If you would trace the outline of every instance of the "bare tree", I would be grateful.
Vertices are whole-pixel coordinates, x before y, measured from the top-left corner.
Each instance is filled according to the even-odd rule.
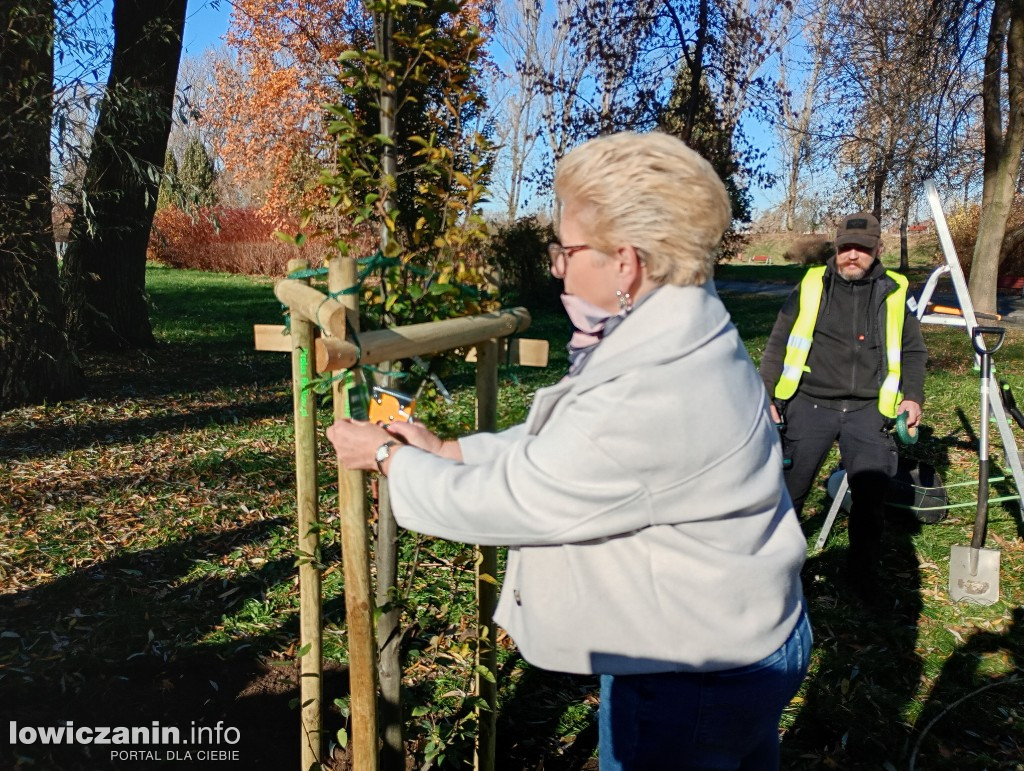
[[[541,35],[541,6],[530,0],[500,3],[495,12],[493,39],[502,52],[504,64],[491,69],[494,112],[490,119],[498,145],[497,172],[492,185],[504,200],[506,219],[511,223],[516,219],[520,210],[528,183],[526,176],[532,156],[540,135],[538,116],[539,100],[524,62],[536,59],[538,40]]]
[[[887,0],[858,0],[835,8],[829,22],[830,54],[828,76],[834,85],[832,95],[838,108],[836,115],[838,153],[847,168],[848,178],[867,200],[867,205],[880,219],[883,214],[884,197],[897,165],[906,163],[930,125],[922,116],[934,90],[926,47],[914,45],[917,37],[929,37],[930,17],[925,4],[916,0],[899,1],[896,8]]]
[[[554,162],[561,158],[577,139],[576,122],[574,118],[575,102],[586,73],[586,63],[574,42],[572,28],[576,0],[556,0],[553,20],[546,13],[544,0],[512,0],[519,8],[522,15],[535,21],[538,34],[524,46],[516,66],[530,88],[540,99],[540,131],[546,142],[550,154],[546,163],[541,165],[536,176],[539,184],[545,185],[549,181]]]
[[[970,88],[970,58],[964,41],[971,37],[964,4],[936,4],[921,0],[855,0],[830,7],[825,30],[828,56],[823,74],[823,98],[814,111],[825,116],[816,135],[826,153],[835,156],[841,182],[837,189],[836,208],[847,212],[854,208],[870,208],[880,219],[894,214],[901,226],[900,251],[902,268],[908,267],[907,228],[925,178],[955,175],[970,178],[960,162],[969,155],[964,144],[970,138],[970,104],[978,92]]]
[[[539,20],[538,33],[522,47],[517,65],[540,100],[540,130],[546,141],[548,154],[538,165],[541,184],[547,182],[554,162],[575,144],[601,133],[623,130],[647,130],[666,123],[666,111],[671,103],[673,131],[686,141],[694,141],[693,126],[712,117],[721,130],[728,163],[723,173],[756,170],[759,151],[746,145],[742,137],[741,116],[772,92],[762,72],[765,63],[779,47],[783,32],[781,4],[757,0],[558,0],[552,4],[536,0],[513,0],[523,17]]]
[[[788,76],[793,42],[781,49],[777,82],[780,95],[781,119],[777,126],[783,151],[781,166],[786,178],[786,194],[783,204],[783,228],[791,232],[795,227],[797,209],[800,192],[801,172],[809,160],[815,143],[811,131],[819,96],[819,88],[826,55],[825,31],[830,2],[826,0],[796,17],[799,27],[799,38],[809,59],[801,85],[801,92],[798,100],[790,93]]]
[[[1002,246],[1024,148],[1024,0],[996,0],[992,5],[985,58],[982,91],[984,115],[984,176],[981,217],[978,228],[969,280],[969,289],[976,309],[987,312],[995,312],[997,274]]]

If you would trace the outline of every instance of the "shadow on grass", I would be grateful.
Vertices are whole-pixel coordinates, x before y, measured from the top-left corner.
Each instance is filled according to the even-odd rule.
[[[977,632],[947,660],[916,722],[917,729],[908,750],[908,771],[942,768],[972,769],[995,768],[1017,768],[1024,755],[1024,608],[1018,607],[1012,611],[1012,621],[1004,632]],[[1013,664],[1014,673],[990,674],[986,672],[987,662],[993,656]]]
[[[597,676],[582,676],[551,672],[526,665],[517,654],[505,662],[499,675],[499,683],[509,683],[510,693],[505,698],[499,712],[497,730],[497,771],[555,770],[560,771],[581,771],[585,769],[597,769],[596,759],[592,759],[598,744],[597,714],[599,683]]]
[[[881,769],[887,762],[897,769],[909,729],[902,715],[916,694],[923,665],[917,649],[917,627],[922,607],[919,568],[912,537],[921,526],[909,516],[888,519],[884,533],[880,592],[867,604],[850,590],[846,567],[846,549],[834,545],[807,560],[802,574],[815,636],[811,675],[805,687],[801,709],[782,743],[782,767],[789,769],[819,768],[858,769]]]
[[[198,337],[194,340],[161,341],[153,348],[112,353],[86,350],[82,355],[88,381],[88,398],[125,397],[193,392],[202,389],[262,386],[288,379],[290,371],[289,353],[256,351],[251,337],[243,343],[236,343],[221,337],[211,330],[209,339]]]
[[[63,744],[24,743],[0,747],[0,768],[28,767],[73,770],[165,767],[154,758],[191,749],[192,759],[174,764],[175,769],[209,767],[198,755],[199,750],[238,751],[238,768],[277,769],[294,766],[299,756],[298,678],[294,659],[271,661],[267,655],[296,640],[298,621],[295,613],[282,623],[269,612],[266,623],[255,624],[256,634],[218,644],[198,644],[200,638],[222,627],[225,615],[249,603],[262,603],[270,586],[291,580],[295,571],[291,554],[268,562],[246,575],[230,580],[211,575],[188,577],[196,560],[225,559],[241,547],[276,538],[287,520],[279,516],[211,534],[205,532],[165,546],[121,555],[33,589],[0,597],[0,662],[0,725],[58,726],[70,720],[77,727],[149,726],[155,721],[188,737],[192,725],[237,727],[240,738],[235,744],[206,742],[202,746]],[[334,665],[325,672],[324,691],[327,702],[348,692],[347,670]],[[336,625],[344,622],[343,599],[335,596],[324,604],[324,620]],[[110,756],[112,750],[150,751],[158,755],[125,760]],[[343,724],[338,712],[325,710],[325,727],[331,736]],[[325,560],[340,559],[336,549]]]
[[[172,433],[215,425],[228,425],[270,417],[277,418],[289,415],[292,410],[291,397],[270,396],[262,399],[251,399],[231,405],[185,406],[163,415],[132,418],[122,414],[101,420],[81,422],[71,426],[63,425],[34,426],[21,429],[0,431],[0,455],[25,458],[90,447],[131,442],[164,433]]]

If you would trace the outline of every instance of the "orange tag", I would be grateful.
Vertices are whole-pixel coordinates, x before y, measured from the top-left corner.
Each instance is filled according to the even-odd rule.
[[[369,421],[376,423],[388,424],[398,422],[412,422],[415,403],[415,398],[406,394],[374,386],[369,403]]]

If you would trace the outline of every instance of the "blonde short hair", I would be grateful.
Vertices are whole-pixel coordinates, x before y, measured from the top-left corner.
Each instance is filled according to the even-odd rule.
[[[557,165],[554,182],[555,193],[563,207],[571,207],[589,233],[587,242],[596,250],[610,254],[623,245],[632,245],[645,261],[649,277],[656,282],[680,285],[702,285],[712,274],[714,254],[731,219],[731,205],[724,185],[710,164],[678,138],[659,132],[640,134],[625,132],[596,138],[572,150]]]

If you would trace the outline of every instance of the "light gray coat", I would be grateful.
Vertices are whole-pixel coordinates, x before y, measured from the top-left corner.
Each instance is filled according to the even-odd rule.
[[[780,648],[799,618],[802,596],[799,576],[806,544],[784,485],[777,432],[768,413],[766,391],[710,281],[703,287],[662,287],[601,342],[580,374],[537,392],[525,424],[501,433],[473,435],[460,441],[464,462],[457,463],[408,447],[395,454],[389,471],[395,518],[408,529],[468,543],[511,545],[496,621],[510,633],[527,661],[549,670],[608,674],[729,669],[758,661]]]

